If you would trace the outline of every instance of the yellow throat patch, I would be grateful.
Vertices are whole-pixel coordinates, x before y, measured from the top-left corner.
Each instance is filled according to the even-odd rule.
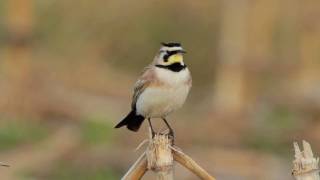
[[[183,60],[183,55],[181,54],[173,54],[175,55],[171,55],[168,60],[168,63],[167,64],[181,63]]]

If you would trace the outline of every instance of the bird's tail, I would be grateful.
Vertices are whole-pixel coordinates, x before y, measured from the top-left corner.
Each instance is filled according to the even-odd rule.
[[[146,117],[144,117],[140,115],[136,115],[136,113],[133,109],[124,119],[115,126],[115,128],[119,128],[126,125],[129,130],[134,131],[138,131],[141,125],[145,118]]]

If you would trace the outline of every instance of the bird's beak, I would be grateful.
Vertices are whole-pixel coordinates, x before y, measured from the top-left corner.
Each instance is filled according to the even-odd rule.
[[[184,54],[188,53],[184,50],[180,50],[179,52],[183,54]]]

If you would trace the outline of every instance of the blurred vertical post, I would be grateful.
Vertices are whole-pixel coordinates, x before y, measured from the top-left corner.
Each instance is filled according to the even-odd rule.
[[[319,10],[320,5],[320,1],[314,0],[310,0],[312,1],[301,2],[300,6],[301,10],[301,18],[299,23],[302,25],[300,31],[301,34],[300,39],[300,58],[301,56],[299,79],[300,83],[298,83],[302,94],[312,99],[318,96],[318,92],[315,88],[319,89],[320,73],[319,74],[320,62],[320,24],[319,20],[320,8]]]
[[[296,65],[298,61],[299,57],[298,56],[298,46],[299,30],[298,30],[300,25],[299,22],[299,18],[300,14],[299,11],[300,9],[299,0],[285,0],[281,1],[276,1],[279,5],[281,12],[279,9],[278,13],[281,17],[281,24],[283,31],[282,29],[281,37],[283,40],[283,44],[280,48],[281,54],[280,58],[290,65],[292,64]]]
[[[244,61],[246,49],[247,33],[247,12],[248,0],[230,0],[226,1],[221,1],[221,26],[219,54],[219,63],[216,68],[217,72],[216,76],[217,76],[215,87],[214,104],[218,111],[226,111],[240,112],[243,108],[245,104],[245,74]]]
[[[7,3],[7,29],[8,33],[6,54],[4,64],[4,73],[9,83],[10,88],[9,93],[6,100],[5,105],[9,112],[13,109],[22,111],[26,106],[25,97],[22,92],[29,82],[30,72],[31,49],[31,45],[33,21],[34,18],[33,13],[33,0],[8,0]]]
[[[248,20],[248,33],[250,33],[250,36],[248,36],[248,49],[247,54],[250,54],[249,60],[251,60],[250,63],[267,63],[271,59],[273,42],[273,38],[274,30],[276,23],[278,12],[277,14],[278,0],[258,0],[250,4]]]
[[[258,1],[253,1],[249,4],[248,17],[248,36],[246,56],[246,60],[248,67],[249,72],[251,76],[246,77],[248,82],[249,82],[247,94],[247,102],[251,101],[250,105],[255,103],[256,96],[259,92],[258,88],[259,86],[258,82],[262,80],[258,78],[261,77],[261,71],[267,69],[272,62],[271,61],[273,58],[273,51],[274,31],[276,24],[277,18],[279,17],[277,12],[278,4],[278,0],[256,0]]]
[[[7,72],[15,78],[24,78],[28,74],[29,68],[28,69],[31,53],[30,46],[32,33],[33,21],[33,0],[8,0],[7,16],[8,38],[8,47]]]

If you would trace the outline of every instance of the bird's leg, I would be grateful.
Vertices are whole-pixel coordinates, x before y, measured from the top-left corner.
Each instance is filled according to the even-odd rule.
[[[148,122],[151,129],[152,135],[152,139],[154,137],[156,133],[155,132],[152,125],[151,120],[152,119],[148,118]]]
[[[162,118],[165,123],[169,129],[169,136],[171,136],[174,143],[174,131],[173,130],[165,118]]]

